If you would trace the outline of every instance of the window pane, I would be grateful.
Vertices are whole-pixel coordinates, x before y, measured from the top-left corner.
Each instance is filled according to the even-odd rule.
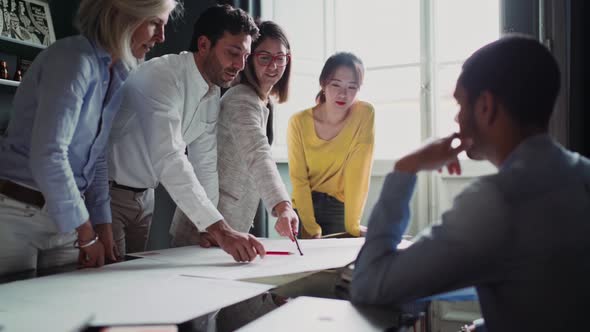
[[[459,107],[453,97],[457,79],[460,73],[463,62],[476,50],[500,36],[499,0],[434,0],[435,62],[435,71],[434,75],[436,90],[434,95],[435,105],[435,136],[441,137],[460,130],[455,120]],[[463,159],[467,157],[463,152],[459,157]]]
[[[437,97],[452,97],[454,93],[455,88],[457,79],[461,71],[462,63],[458,64],[446,65],[437,65],[438,70],[437,75],[438,80],[437,93]]]
[[[274,21],[281,25],[288,36],[294,57],[301,59],[310,59],[323,61],[324,55],[324,36],[325,32],[323,23],[324,17],[324,8],[321,1],[313,0],[297,0],[297,4],[285,3],[276,3],[274,7]],[[302,25],[301,18],[304,17],[307,23]],[[317,21],[317,24],[312,23]]]
[[[360,92],[359,98],[369,102],[374,105],[376,110],[375,119],[376,134],[375,139],[375,159],[382,160],[388,160],[398,158],[403,154],[417,147],[420,141],[421,134],[420,115],[420,70],[419,66],[406,67],[389,69],[367,70],[365,80]]]
[[[421,129],[420,104],[419,100],[409,101],[375,105],[375,145],[374,160],[393,160],[401,157],[419,146],[421,140],[420,127]]]
[[[457,64],[458,65],[442,65],[438,66],[437,76],[438,78],[437,92],[435,96],[436,100],[436,130],[435,135],[440,137],[459,130],[458,124],[454,120],[459,108],[453,96],[457,79],[461,70],[461,65]]]
[[[287,103],[275,105],[274,122],[274,141],[273,145],[282,146],[286,146],[286,140],[288,121],[292,114],[306,109],[315,105],[315,97],[319,90],[318,76],[296,75],[292,75],[291,78],[289,99]]]
[[[334,16],[335,22],[335,48],[339,51],[349,51],[354,53],[362,59],[366,67],[371,67],[398,64],[418,63],[420,59],[420,1],[414,0],[365,0],[361,2],[357,0],[338,0],[334,2],[335,12]]]
[[[434,0],[434,25],[436,49],[437,62],[464,60],[477,49],[485,44],[498,38],[500,32],[499,7],[499,0]]]
[[[450,97],[440,98],[438,102],[436,115],[437,119],[437,136],[440,137],[448,135],[454,132],[459,132],[459,125],[455,122],[455,118],[459,110],[459,107],[454,98]]]
[[[411,67],[394,68],[390,69],[368,70],[366,72],[364,81],[360,91],[360,98],[365,100],[374,104],[381,103],[389,103],[395,101],[420,99],[420,70],[419,66],[409,66]]]

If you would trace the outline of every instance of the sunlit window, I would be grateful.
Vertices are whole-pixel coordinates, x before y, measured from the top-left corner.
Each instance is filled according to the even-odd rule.
[[[456,80],[463,62],[472,52],[486,43],[498,38],[500,33],[499,0],[299,0],[295,1],[273,0],[261,0],[263,18],[277,21],[286,31],[292,44],[293,66],[290,101],[276,108],[275,124],[276,142],[273,153],[279,161],[286,161],[286,132],[288,119],[294,113],[313,106],[315,96],[319,89],[318,78],[324,62],[330,55],[338,51],[351,51],[363,59],[366,69],[366,76],[359,97],[373,104],[376,110],[376,131],[375,160],[393,160],[418,146],[424,137],[432,135],[444,135],[458,129],[453,120],[458,109],[452,96]]]
[[[458,130],[458,126],[454,121],[458,108],[453,96],[456,81],[460,73],[463,61],[481,46],[498,38],[500,33],[499,10],[499,0],[434,0],[434,13],[435,71],[436,87],[435,100],[436,130],[435,134],[443,135]]]

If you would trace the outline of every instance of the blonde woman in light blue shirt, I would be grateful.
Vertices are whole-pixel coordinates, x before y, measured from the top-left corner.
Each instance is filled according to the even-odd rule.
[[[77,15],[77,25],[82,34],[59,40],[38,55],[25,76],[14,98],[14,111],[6,132],[0,142],[0,275],[38,268],[46,268],[78,262],[85,267],[102,266],[106,260],[115,260],[117,255],[112,237],[105,149],[111,125],[120,101],[119,91],[128,74],[154,45],[164,41],[164,27],[177,4],[175,0],[82,0]]]

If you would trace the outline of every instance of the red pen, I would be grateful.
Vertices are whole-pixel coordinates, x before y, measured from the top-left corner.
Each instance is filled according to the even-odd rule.
[[[284,251],[267,251],[266,254],[269,255],[289,255],[293,254],[292,252]]]

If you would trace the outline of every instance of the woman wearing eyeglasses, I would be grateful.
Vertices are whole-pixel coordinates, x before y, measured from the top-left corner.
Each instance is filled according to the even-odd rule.
[[[357,94],[363,81],[364,69],[361,59],[350,53],[337,53],[326,61],[319,78],[321,89],[316,98],[317,105],[296,114],[289,121],[288,136],[289,173],[293,187],[293,204],[301,220],[303,237],[319,238],[323,235],[345,232],[356,237],[365,235],[367,229],[360,222],[368,191],[374,144],[374,110],[371,104],[357,100]]]
[[[232,227],[241,232],[249,231],[261,198],[271,215],[278,217],[275,228],[279,234],[293,240],[298,231],[298,218],[291,206],[290,199],[271,154],[272,132],[272,104],[274,99],[281,103],[287,100],[291,65],[290,60],[290,46],[285,34],[278,25],[270,21],[259,23],[260,36],[252,45],[252,52],[241,75],[241,83],[227,91],[221,100],[221,108],[218,123],[218,149],[219,197],[218,209]]]

